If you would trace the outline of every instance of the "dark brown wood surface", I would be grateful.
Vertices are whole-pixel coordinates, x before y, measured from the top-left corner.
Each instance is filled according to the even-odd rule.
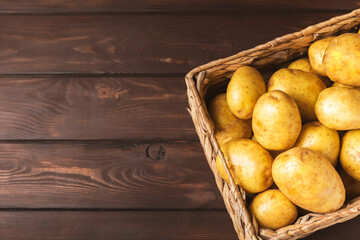
[[[284,34],[300,30],[305,27],[338,15],[338,12],[288,12],[267,12],[256,14],[250,12],[242,14],[234,13],[210,14],[137,14],[61,15],[0,15],[1,28],[0,37],[0,74],[34,74],[39,73],[62,74],[66,73],[87,74],[110,74],[154,74],[165,73],[171,75],[182,76],[193,68],[207,62],[232,55],[242,50],[250,48]]]
[[[79,209],[83,208],[112,209],[224,209],[223,201],[217,190],[213,176],[203,155],[200,143],[196,142],[160,142],[140,143],[105,141],[89,141],[85,142],[73,141],[65,141],[61,142],[0,143],[0,200],[1,208],[64,208]]]
[[[0,212],[0,224],[4,226],[0,230],[0,235],[2,239],[13,240],[26,240],[30,239],[45,240],[61,240],[59,239],[76,240],[83,239],[90,240],[111,240],[134,240],[143,239],[170,240],[174,239],[179,240],[189,239],[196,240],[235,239],[236,235],[229,217],[225,211],[219,211],[111,211],[96,212],[92,211],[24,211]]]
[[[66,77],[56,76],[26,77],[0,77],[0,140],[13,140],[36,139],[40,140],[67,139],[97,140],[102,139],[137,140],[197,140],[192,122],[186,109],[187,105],[186,88],[183,77]]]
[[[184,0],[180,1],[166,0],[138,0],[134,1],[124,0],[79,0],[75,1],[71,0],[58,0],[54,1],[44,0],[34,0],[30,1],[24,0],[11,1],[7,0],[0,0],[0,12],[9,13],[16,13],[23,12],[27,13],[50,12],[111,12],[136,12],[179,11],[204,11],[235,10],[243,11],[247,9],[251,9],[290,10],[307,10],[312,9],[321,11],[328,10],[351,10],[358,7],[359,3],[356,1],[327,0],[329,1],[317,0],[301,0],[297,1],[279,0],[240,0],[236,1],[232,0]]]
[[[45,240],[58,240],[62,239],[73,240],[83,239],[90,240],[108,240],[112,239],[131,240],[145,239],[164,240],[183,240],[185,239],[198,240],[202,239],[207,240],[236,240],[236,234],[234,230],[229,216],[225,210],[177,211],[68,211],[23,211],[6,211],[0,212],[0,223],[3,227],[0,230],[0,235],[2,239],[13,240],[26,240],[30,239]],[[308,240],[358,240],[358,227],[360,223],[359,219],[353,219],[344,224],[339,224],[317,232],[309,237],[304,239]]]
[[[236,235],[219,193],[186,109],[187,101],[184,74],[193,68],[207,62],[231,55],[283,35],[349,11],[359,6],[358,1],[320,0],[309,1],[261,0],[247,1],[223,0],[187,0],[181,1],[159,0],[93,0],[89,1],[55,0],[14,1],[0,0],[0,239],[165,239],[236,239]],[[305,239],[314,240],[358,239],[360,233],[358,218],[318,232]]]

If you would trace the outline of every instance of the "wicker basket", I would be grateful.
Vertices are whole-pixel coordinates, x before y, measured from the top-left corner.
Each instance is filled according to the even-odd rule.
[[[360,198],[354,199],[345,206],[336,212],[325,214],[317,214],[311,213],[301,217],[292,225],[284,227],[275,231],[269,229],[259,228],[254,218],[250,216],[246,207],[246,195],[243,189],[235,184],[225,163],[224,157],[214,136],[214,124],[210,118],[206,107],[206,103],[210,95],[217,89],[223,90],[235,70],[241,66],[250,65],[260,69],[265,69],[275,65],[278,65],[305,54],[310,44],[316,40],[344,32],[354,32],[360,23],[360,8],[348,14],[333,18],[327,21],[308,27],[304,30],[280,37],[251,49],[243,51],[235,55],[222,59],[217,60],[198,67],[189,72],[186,76],[187,91],[190,109],[188,110],[192,118],[206,157],[210,167],[214,174],[217,185],[223,197],[228,212],[232,220],[239,239],[253,240],[258,239],[295,239],[304,237],[320,229],[349,220],[360,214]],[[215,159],[218,153],[230,179],[230,184],[224,181],[218,174],[215,164]]]

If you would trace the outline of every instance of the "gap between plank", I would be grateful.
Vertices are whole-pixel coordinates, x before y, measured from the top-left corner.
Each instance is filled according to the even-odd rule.
[[[254,14],[279,13],[297,13],[301,12],[312,13],[346,13],[351,11],[353,9],[321,9],[293,8],[279,7],[275,8],[271,7],[263,8],[249,7],[247,8],[228,8],[213,10],[215,9],[178,9],[174,10],[170,9],[163,9],[159,8],[155,9],[144,9],[138,10],[128,9],[112,11],[59,11],[49,11],[45,12],[39,11],[32,12],[28,11],[22,11],[0,10],[0,16],[10,15],[17,16],[31,15],[44,16],[59,16],[82,15],[215,15],[238,15],[239,13],[244,14]]]

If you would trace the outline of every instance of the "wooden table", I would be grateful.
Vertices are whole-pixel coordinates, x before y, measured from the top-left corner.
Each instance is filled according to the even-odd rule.
[[[236,239],[236,235],[198,141],[190,118],[186,110],[187,102],[184,74],[198,65],[229,55],[351,10],[358,6],[357,1],[284,1],[189,0],[185,1],[155,0],[102,0],[12,1],[0,0],[0,232],[0,239]],[[360,229],[359,218],[319,232],[306,239],[359,239]]]

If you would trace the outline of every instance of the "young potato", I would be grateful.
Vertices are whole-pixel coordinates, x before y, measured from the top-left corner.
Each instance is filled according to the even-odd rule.
[[[224,144],[221,149],[228,162],[228,167],[233,177],[236,184],[242,186],[244,190],[250,193],[254,193],[261,192],[269,188],[273,183],[271,170],[273,159],[269,153],[264,148],[254,141],[247,139],[241,139],[239,140],[232,140]],[[216,161],[216,166],[219,173],[222,178],[229,183],[229,179],[221,160],[218,154]]]
[[[314,74],[300,70],[290,69],[284,68],[279,70],[272,75],[268,84],[268,91],[276,90],[280,90],[286,93],[295,100],[300,112],[303,122],[307,122],[316,120],[316,116],[314,111],[314,107],[318,97],[319,93],[326,88],[325,84]]]
[[[333,39],[328,46],[324,55],[323,61],[323,65],[329,78],[333,81],[339,83],[356,87],[360,87],[360,35],[356,33],[345,33]]]
[[[333,87],[341,87],[350,88],[354,88],[358,90],[360,90],[360,87],[356,87],[350,86],[335,82],[332,86]]]
[[[327,127],[331,129],[340,130],[349,130],[356,129],[360,128],[360,91],[354,88],[338,87],[331,87],[324,90],[320,93],[317,101],[315,105],[315,112],[320,122]]]
[[[226,94],[227,98],[227,102],[229,107],[233,114],[239,118],[244,119],[251,119],[252,115],[255,104],[260,96],[266,92],[266,86],[264,81],[260,73],[254,68],[249,66],[241,67],[235,71],[228,85]]]
[[[326,87],[330,87],[333,83],[332,81],[327,78],[317,74],[311,67],[311,66],[310,62],[308,58],[301,58],[291,63],[288,67],[290,69],[295,69],[316,74],[319,78],[320,79],[322,80]]]
[[[270,189],[258,194],[251,202],[249,206],[250,213],[254,215],[256,219],[258,224],[262,227],[268,228],[274,230],[278,229],[285,226],[292,224],[296,219],[298,214],[297,207],[282,193],[277,189]]]
[[[335,169],[331,164],[326,157],[319,153],[310,149],[301,147],[295,147],[279,155],[274,161],[272,169],[273,178],[280,191],[291,201],[297,205],[307,210],[318,213],[326,213],[335,211],[341,207],[345,200],[345,189],[341,179]]]
[[[290,69],[302,70],[302,71],[315,73],[315,72],[311,67],[311,65],[309,59],[305,58],[301,58],[291,63],[288,67]]]
[[[301,130],[301,116],[294,100],[284,92],[277,90],[268,92],[261,96],[255,106],[253,115],[252,124],[254,134],[258,142],[267,149],[272,150],[284,150],[288,149],[294,145]]]
[[[340,161],[341,165],[345,172],[346,172],[352,177],[358,181],[360,181],[360,130],[352,130],[354,131],[349,131],[343,136],[342,140],[342,144],[340,154]]]
[[[324,68],[323,64],[323,60],[325,52],[329,44],[335,37],[327,37],[329,38],[322,39],[315,42],[310,45],[308,52],[309,58],[311,65],[312,69],[318,74],[325,77],[327,76],[327,74]]]
[[[358,181],[353,178],[348,174],[341,168],[339,171],[339,174],[343,182],[344,186],[346,190],[346,200],[349,201],[356,197],[359,197],[360,195],[360,181]]]
[[[317,122],[311,122],[306,124],[302,126],[302,129],[296,143],[295,143],[294,147],[305,147],[317,151],[325,156],[335,168],[338,161],[338,157],[340,149],[340,140],[338,132],[335,130],[330,129],[320,123],[321,122],[315,121]]]
[[[211,117],[214,123],[215,127],[215,136],[220,146],[231,139],[235,139],[250,138],[252,134],[251,124],[251,120],[244,120],[240,119],[233,115],[228,106],[226,100],[226,94],[219,94],[210,102],[208,110]]]
[[[268,150],[268,151],[273,158],[273,159],[277,157],[277,156],[287,150],[278,150],[280,151],[274,150]],[[254,134],[251,138],[251,140],[252,140],[258,143],[257,139],[256,138]]]

